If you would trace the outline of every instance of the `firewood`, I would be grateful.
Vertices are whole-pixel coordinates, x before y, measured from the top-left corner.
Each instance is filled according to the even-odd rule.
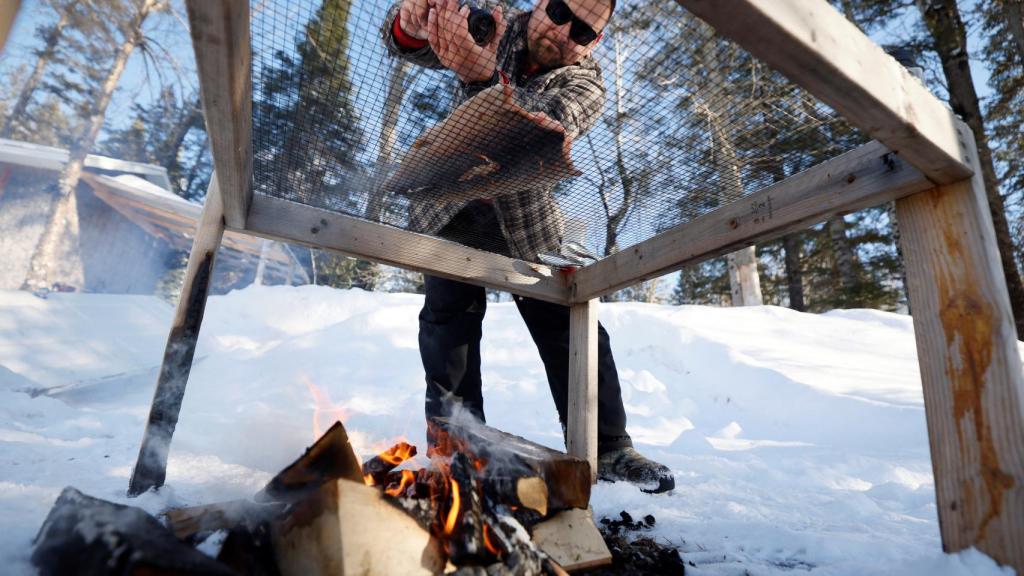
[[[288,513],[271,523],[271,537],[282,576],[312,576],[323,575],[342,576],[372,574],[428,575],[441,573],[447,568],[442,545],[390,498],[383,497],[379,490],[366,486],[362,480],[338,479],[327,483],[293,504]]]
[[[406,460],[417,455],[416,447],[404,442],[400,442],[389,449],[371,458],[363,463],[361,468],[364,479],[368,485],[386,485],[389,472]]]
[[[548,489],[544,479],[539,476],[512,477],[504,476],[493,476],[485,473],[483,483],[484,494],[494,501],[518,507],[524,507],[535,511],[542,517],[547,516],[548,510]]]
[[[468,453],[475,459],[485,462],[486,473],[501,476],[538,476],[544,480],[548,492],[547,505],[549,512],[573,508],[586,508],[589,504],[591,487],[589,462],[529,441],[477,422],[470,423],[435,417],[432,422],[441,429],[437,451],[450,453],[457,450]]]
[[[198,537],[220,529],[230,529],[240,524],[252,526],[269,519],[284,508],[280,503],[259,503],[249,500],[235,500],[221,503],[173,509],[166,512],[166,523],[177,538],[190,542]]]
[[[187,574],[217,576],[228,576],[235,574],[231,569],[180,541],[155,518],[138,508],[116,504],[87,496],[72,487],[63,490],[44,522],[35,540],[35,546],[31,558],[42,576],[73,574],[80,575],[132,574]]]
[[[473,465],[465,454],[457,453],[452,456],[450,467],[450,479],[451,483],[450,500],[445,519],[444,532],[449,538],[449,557],[456,566],[489,564],[490,555],[484,543],[484,527],[479,480]]]
[[[533,542],[566,570],[572,571],[592,568],[607,565],[612,562],[611,554],[594,522],[591,510],[572,509],[563,511],[533,527],[532,536]]]
[[[361,466],[352,449],[346,432],[341,422],[337,422],[312,445],[302,456],[272,479],[264,489],[256,495],[255,500],[263,502],[291,502],[302,498],[316,491],[327,481],[342,478],[362,483],[363,479]]]
[[[281,576],[277,564],[270,535],[270,526],[268,521],[262,521],[254,524],[247,522],[240,523],[229,529],[228,533],[217,556],[217,560],[232,568],[238,574],[242,576]]]

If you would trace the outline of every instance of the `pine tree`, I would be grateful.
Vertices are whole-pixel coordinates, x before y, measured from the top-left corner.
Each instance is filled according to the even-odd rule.
[[[180,102],[172,88],[165,86],[156,100],[150,103],[138,103],[133,106],[133,117],[129,125],[123,128],[108,131],[108,136],[97,146],[100,153],[120,159],[159,165],[167,169],[169,178],[175,186],[175,192],[186,198],[194,198],[198,195],[189,182],[189,173],[197,167],[209,175],[210,169],[208,165],[204,166],[205,150],[195,148],[205,147],[206,135],[198,96]]]
[[[1012,236],[1015,240],[1018,265],[1024,270],[1024,160],[1024,70],[1024,25],[1022,11],[1024,4],[1021,0],[985,0],[977,6],[984,33],[983,55],[990,72],[989,85],[993,93],[986,108],[986,116],[991,135],[998,174],[1008,207],[1015,213],[1010,222]]]
[[[254,169],[257,175],[257,187],[276,196],[284,195],[294,200],[360,216],[366,215],[358,207],[358,197],[351,193],[368,181],[355,158],[362,136],[350,96],[352,89],[349,77],[348,38],[347,24],[351,8],[351,0],[326,0],[303,30],[303,35],[296,39],[295,56],[278,51],[275,64],[267,68],[257,80],[260,97],[254,104],[254,132],[259,135],[254,144]],[[357,287],[373,290],[380,281],[381,272],[377,264],[327,253],[314,255],[317,283],[340,287]]]
[[[56,12],[56,21],[48,24],[42,24],[36,29],[36,34],[42,41],[42,46],[35,51],[36,60],[31,72],[21,85],[17,98],[11,106],[0,126],[0,138],[10,138],[15,135],[19,123],[23,123],[29,104],[39,87],[45,71],[55,57],[66,27],[82,17],[82,3],[71,0],[53,0],[47,3]],[[23,134],[20,139],[25,139]]]

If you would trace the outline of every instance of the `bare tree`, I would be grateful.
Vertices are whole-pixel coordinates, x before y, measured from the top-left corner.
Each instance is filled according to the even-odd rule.
[[[143,40],[143,26],[148,16],[163,7],[163,0],[133,0],[130,4],[131,11],[123,26],[123,36],[115,50],[111,64],[93,96],[86,122],[78,138],[71,144],[69,159],[60,176],[57,193],[46,225],[30,261],[30,267],[22,288],[27,289],[47,288],[50,284],[50,274],[56,260],[58,245],[62,233],[69,223],[74,202],[74,193],[81,176],[85,159],[94,144],[105,117],[106,111],[118,82],[133,51]]]

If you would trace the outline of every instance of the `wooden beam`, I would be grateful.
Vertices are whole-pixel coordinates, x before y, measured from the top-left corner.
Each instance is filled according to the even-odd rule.
[[[931,188],[933,184],[918,170],[877,142],[872,142],[793,176],[728,205],[673,228],[579,270],[574,276],[572,301],[582,302],[616,290],[746,246],[775,238],[831,218]]]
[[[860,130],[897,152],[937,184],[951,183],[969,177],[971,172],[963,143],[963,134],[957,130],[954,114],[920,82],[825,0],[676,0],[685,8],[833,108]]]
[[[16,16],[20,7],[20,0],[10,0],[5,2],[0,7],[0,53],[2,53],[8,35],[13,25]]]
[[[224,233],[224,213],[216,176],[211,181],[199,225],[188,261],[183,285],[168,338],[150,412],[136,465],[132,472],[128,492],[130,497],[164,485],[168,453],[188,379],[213,274],[214,261]]]
[[[530,263],[467,247],[461,244],[396,228],[293,202],[257,194],[253,199],[245,232],[278,240],[331,250],[352,256],[478,285],[509,291],[516,294],[562,304],[567,303],[568,291],[563,275],[548,266]]]
[[[943,549],[952,553],[974,545],[1001,564],[1013,566],[1018,573],[1024,573],[1024,377],[1009,298],[980,170],[976,170],[973,178],[908,197],[896,203],[922,379]],[[972,138],[971,155],[976,162]]]
[[[587,461],[590,465],[592,483],[597,481],[598,423],[598,407],[597,403],[598,391],[597,360],[598,322],[597,307],[599,302],[596,299],[572,305],[570,309],[570,351],[567,438],[567,452],[571,455]]]
[[[252,196],[251,180],[252,170],[252,95],[249,0],[187,0],[186,4],[198,73],[202,103],[215,169],[219,182],[227,225],[235,228],[244,228],[246,215]]]

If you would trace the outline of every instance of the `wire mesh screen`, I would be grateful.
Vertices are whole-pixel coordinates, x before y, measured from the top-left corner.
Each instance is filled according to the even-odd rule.
[[[532,261],[585,263],[622,249],[713,210],[862,143],[863,138],[825,106],[674,3],[650,0],[621,1],[609,19],[610,0],[546,0],[504,3],[501,19],[488,10],[493,4],[462,9],[452,0],[431,0],[433,17],[409,0],[404,10],[386,0],[253,0],[252,8],[254,131],[254,191],[461,242],[468,245]]]

